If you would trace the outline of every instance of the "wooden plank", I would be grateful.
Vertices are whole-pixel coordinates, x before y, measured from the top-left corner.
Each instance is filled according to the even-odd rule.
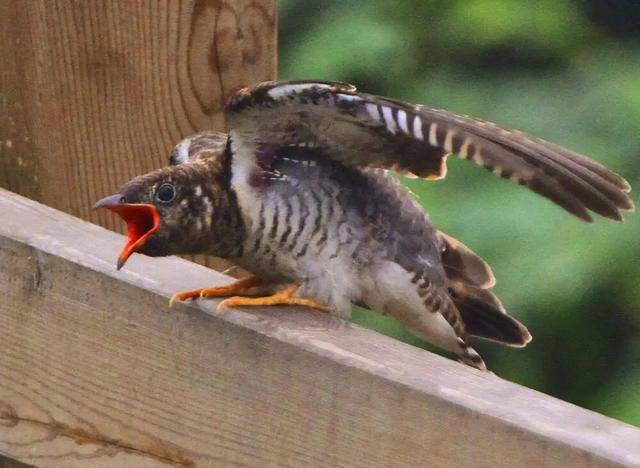
[[[244,0],[224,1],[202,0],[175,1],[169,0],[84,0],[80,2],[0,0],[0,173],[0,186],[110,229],[121,230],[120,224],[104,213],[90,211],[92,204],[134,176],[166,165],[170,151],[181,138],[204,129],[224,129],[221,106],[229,94],[240,86],[275,78],[276,67],[276,0]]]
[[[640,466],[640,430],[323,314],[295,308],[214,313],[215,300],[168,308],[167,298],[177,290],[220,283],[229,279],[199,265],[175,258],[152,259],[135,254],[122,272],[116,272],[114,262],[123,240],[121,236],[5,191],[0,191],[0,297],[0,452],[30,464],[48,466],[217,466],[221,465],[338,466]]]
[[[6,457],[4,457],[1,453],[0,455],[0,468],[29,468],[33,466],[34,465],[28,465],[17,460]]]

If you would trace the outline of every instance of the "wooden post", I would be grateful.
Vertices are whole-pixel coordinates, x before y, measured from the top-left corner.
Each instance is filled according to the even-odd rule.
[[[297,308],[276,308],[215,312],[215,301],[205,300],[168,307],[168,298],[174,291],[230,281],[209,269],[177,258],[151,258],[135,254],[121,272],[112,265],[122,244],[123,237],[0,189],[0,345],[0,467],[3,455],[46,467],[236,466],[354,466],[593,467],[640,466],[640,430],[479,371],[318,312]]]
[[[112,192],[132,177],[167,164],[169,152],[182,137],[204,129],[224,129],[221,106],[228,95],[239,87],[274,78],[276,69],[276,0],[136,0],[30,1],[0,0],[0,175],[0,186],[74,215],[112,229],[122,229],[118,220],[103,211],[93,212],[90,206],[99,198]]]

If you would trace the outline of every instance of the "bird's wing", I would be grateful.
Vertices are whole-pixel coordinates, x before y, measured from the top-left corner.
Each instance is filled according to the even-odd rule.
[[[443,178],[446,173],[446,158],[450,153],[473,162],[491,171],[498,176],[514,181],[551,200],[585,221],[591,221],[590,210],[608,218],[622,220],[620,210],[633,210],[633,203],[627,193],[631,187],[621,176],[576,153],[518,131],[503,129],[492,123],[418,105],[413,105],[383,97],[357,92],[353,86],[337,82],[292,81],[288,82],[267,82],[250,89],[242,89],[230,99],[226,111],[227,124],[231,129],[232,139],[259,145],[293,145],[309,142],[320,146],[327,156],[349,166],[386,168],[429,179]]]

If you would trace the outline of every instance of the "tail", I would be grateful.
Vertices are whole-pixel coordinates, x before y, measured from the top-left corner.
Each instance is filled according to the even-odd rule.
[[[438,233],[443,244],[442,259],[443,265],[449,281],[448,288],[449,294],[460,314],[465,325],[467,333],[479,337],[511,346],[522,347],[532,340],[532,336],[524,325],[512,317],[508,315],[501,302],[489,289],[495,284],[495,279],[489,266],[484,260],[463,244],[443,233]]]

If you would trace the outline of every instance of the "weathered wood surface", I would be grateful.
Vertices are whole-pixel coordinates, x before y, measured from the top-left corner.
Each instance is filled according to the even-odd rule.
[[[0,455],[0,468],[31,468],[33,465],[26,464],[21,462],[17,460],[6,457],[4,457],[1,453]]]
[[[276,0],[135,0],[85,0],[78,2],[46,0],[0,0],[0,173],[0,186],[74,215],[118,231],[122,227],[105,213],[91,211],[92,204],[134,176],[167,164],[169,152],[181,138],[203,129],[223,129],[221,107],[227,95],[241,86],[275,78],[276,67]]]
[[[123,237],[0,189],[0,417],[0,454],[42,466],[217,466],[221,465],[338,466],[640,466],[640,430],[525,388],[317,312],[291,308],[214,313],[214,301],[168,308],[168,296],[177,290],[221,283],[229,279],[204,267],[175,258],[152,259],[135,254],[124,269],[117,273],[114,263]]]

